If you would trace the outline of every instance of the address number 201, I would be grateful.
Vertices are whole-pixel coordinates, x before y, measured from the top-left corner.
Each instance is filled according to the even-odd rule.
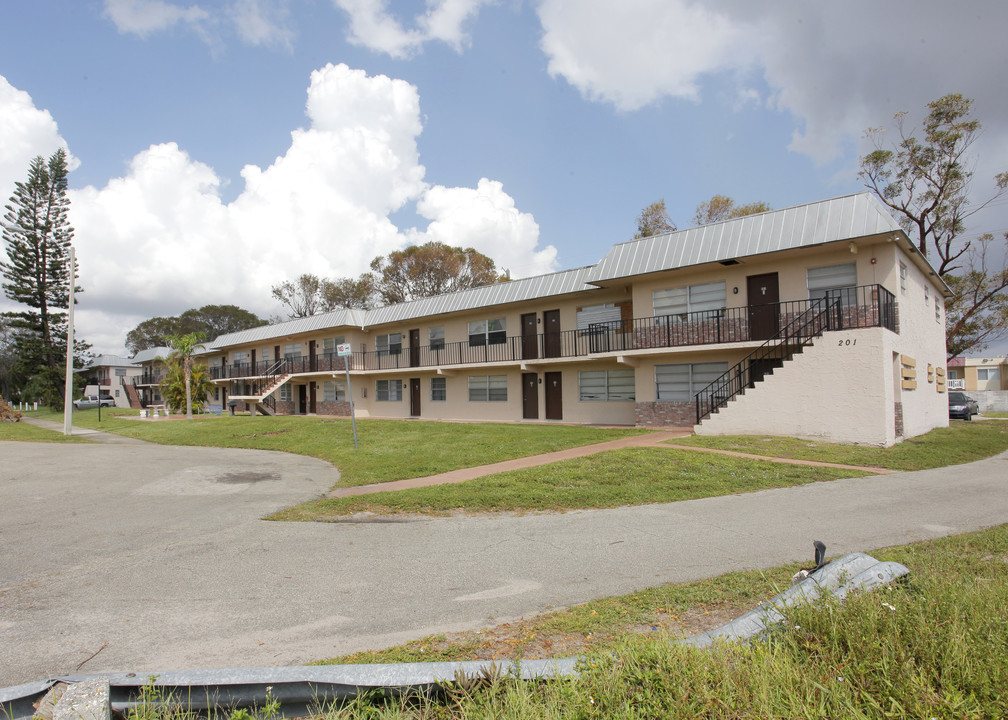
[[[852,339],[848,338],[849,339],[839,340],[837,345],[843,347],[848,346],[852,346],[856,345],[856,338]]]

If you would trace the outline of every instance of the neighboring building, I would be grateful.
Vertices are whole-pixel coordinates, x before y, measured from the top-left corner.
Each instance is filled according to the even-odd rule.
[[[358,416],[500,421],[558,421],[601,424],[693,426],[702,434],[761,433],[884,445],[948,424],[945,390],[945,300],[950,291],[874,195],[863,193],[618,244],[596,265],[482,287],[366,311],[342,310],[220,336],[202,352],[224,404],[230,399],[268,413],[346,415],[350,413],[344,368],[348,361],[355,409]],[[353,353],[345,359],[337,351],[348,344]]]
[[[957,357],[948,361],[947,368],[949,388],[966,391],[978,402],[981,412],[997,411],[1002,412],[1008,411],[1008,357],[992,358],[967,358]]]
[[[117,407],[140,407],[131,403],[132,380],[141,373],[141,368],[131,359],[109,354],[102,354],[97,356],[83,368],[82,372],[86,382],[85,394],[107,394],[113,397]]]

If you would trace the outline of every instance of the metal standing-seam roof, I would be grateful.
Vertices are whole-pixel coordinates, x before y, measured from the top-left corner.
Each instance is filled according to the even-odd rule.
[[[120,356],[108,354],[100,354],[94,358],[84,366],[84,370],[92,369],[98,367],[137,367],[135,359],[125,358]]]
[[[594,283],[678,268],[845,240],[887,232],[899,232],[901,228],[885,206],[871,193],[863,192],[827,200],[720,222],[680,231],[628,241],[614,246],[589,274],[587,282]]]
[[[161,358],[165,358],[172,352],[172,348],[165,346],[159,346],[138,351],[133,357],[131,361],[137,364],[154,360]]]
[[[493,284],[382,307],[371,310],[344,309],[223,335],[208,343],[200,354],[212,353],[221,348],[264,341],[303,333],[342,327],[359,327],[364,328],[424,317],[469,310],[584,291],[597,291],[598,287],[585,283],[585,277],[593,266],[579,268]]]

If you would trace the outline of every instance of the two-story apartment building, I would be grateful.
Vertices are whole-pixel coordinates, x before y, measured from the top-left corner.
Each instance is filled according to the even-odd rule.
[[[82,370],[85,380],[85,394],[96,395],[108,395],[113,397],[116,406],[126,408],[132,406],[130,392],[132,388],[133,379],[141,374],[141,367],[132,359],[109,354],[100,354],[87,363]]]
[[[886,445],[948,423],[945,390],[944,284],[879,201],[867,192],[617,244],[598,264],[369,310],[343,310],[220,336],[203,353],[224,403],[229,397],[266,413],[349,415],[347,364],[357,416],[499,421],[559,421],[581,423],[697,426],[697,433],[764,433]],[[336,348],[349,344],[352,353],[342,358]]]

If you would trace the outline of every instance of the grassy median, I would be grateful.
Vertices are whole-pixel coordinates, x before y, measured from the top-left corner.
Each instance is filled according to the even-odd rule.
[[[346,718],[847,718],[991,718],[1008,716],[1008,663],[1004,662],[1008,631],[1008,525],[981,532],[873,551],[878,560],[896,560],[911,569],[910,577],[892,587],[851,597],[844,603],[828,600],[791,609],[781,630],[763,641],[695,649],[677,646],[673,638],[713,627],[786,587],[795,566],[727,575],[695,583],[664,586],[617,598],[610,598],[525,621],[503,633],[496,627],[446,638],[440,635],[384,651],[334,658],[332,662],[428,661],[497,658],[503,671],[501,678],[450,685],[441,693],[405,699],[376,693],[362,696],[348,706],[319,710],[327,719]],[[522,682],[507,674],[510,661],[521,658],[583,655],[578,677],[551,681]]]
[[[667,441],[671,444],[701,447],[767,456],[909,471],[966,463],[988,457],[1008,449],[1008,423],[997,420],[968,422],[955,420],[946,428],[938,428],[888,448],[857,445],[845,445],[774,436],[695,436]]]

